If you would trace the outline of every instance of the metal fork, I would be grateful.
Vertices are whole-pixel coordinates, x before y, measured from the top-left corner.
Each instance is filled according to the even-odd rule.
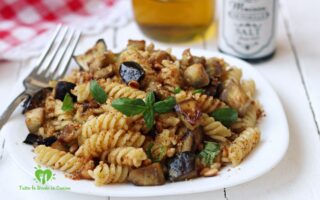
[[[13,112],[21,102],[29,98],[37,91],[41,88],[48,86],[48,82],[51,80],[59,79],[64,76],[67,71],[70,62],[74,51],[79,41],[81,33],[80,32],[61,25],[58,25],[54,32],[52,37],[45,48],[45,49],[40,56],[34,69],[30,73],[23,81],[24,91],[15,98],[7,108],[0,118],[0,132],[4,125],[8,120]],[[3,152],[5,144],[4,138],[0,148],[0,161],[2,158]]]

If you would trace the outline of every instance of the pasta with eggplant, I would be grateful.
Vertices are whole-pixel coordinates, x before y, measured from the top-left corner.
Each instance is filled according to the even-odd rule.
[[[192,55],[190,49],[185,50],[180,59],[172,54],[170,50],[160,50],[142,40],[129,40],[126,48],[119,52],[109,51],[103,40],[98,40],[96,44],[83,54],[73,56],[81,70],[75,69],[68,75],[59,80],[50,82],[49,87],[40,90],[28,100],[24,112],[29,133],[24,143],[34,145],[35,161],[39,164],[69,173],[73,179],[92,179],[97,186],[129,182],[141,186],[163,185],[167,181],[181,181],[201,177],[217,176],[222,168],[228,165],[238,166],[255,149],[260,140],[259,122],[263,116],[263,109],[257,98],[255,81],[243,79],[241,69],[230,65],[221,58],[208,58]]]

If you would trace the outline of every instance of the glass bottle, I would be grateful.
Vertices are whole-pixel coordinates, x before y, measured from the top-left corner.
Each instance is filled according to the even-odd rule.
[[[250,62],[259,62],[271,58],[274,54],[276,45],[275,40],[277,13],[277,0],[222,0],[220,3],[219,28],[218,47],[220,51],[241,58]]]
[[[132,0],[134,15],[137,23],[144,34],[150,37],[161,41],[174,42],[180,42],[192,39],[195,35],[204,33],[212,23],[214,15],[214,0],[140,0]]]

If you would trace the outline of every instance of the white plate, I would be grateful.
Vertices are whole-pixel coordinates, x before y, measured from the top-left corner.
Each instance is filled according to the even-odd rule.
[[[111,185],[100,187],[96,187],[92,181],[82,180],[76,181],[66,178],[62,172],[55,171],[56,179],[47,184],[70,187],[72,192],[102,196],[129,197],[155,196],[184,194],[211,191],[233,186],[250,181],[264,174],[272,169],[282,158],[287,150],[289,139],[289,132],[286,117],[284,111],[277,95],[265,79],[249,64],[238,59],[214,52],[201,50],[191,50],[194,55],[209,57],[215,56],[223,58],[232,65],[242,68],[244,77],[255,79],[258,93],[257,97],[262,104],[266,114],[259,125],[262,133],[261,141],[257,148],[236,168],[229,166],[220,171],[218,176],[207,178],[199,178],[188,181],[173,183],[168,183],[162,186],[144,187],[135,186],[131,184]],[[14,115],[7,125],[3,128],[3,132],[6,136],[7,146],[10,154],[20,168],[32,176],[30,179],[34,178],[34,167],[37,166],[33,159],[32,147],[22,143],[28,132],[24,122],[24,118],[21,114],[21,108]],[[181,49],[176,49],[172,52],[179,57],[182,51]]]

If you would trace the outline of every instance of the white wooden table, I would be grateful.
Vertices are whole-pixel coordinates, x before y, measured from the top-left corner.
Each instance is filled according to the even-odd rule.
[[[273,59],[255,66],[271,84],[279,95],[287,115],[290,129],[290,143],[288,151],[283,160],[272,171],[253,181],[238,186],[212,192],[190,195],[148,198],[144,199],[163,199],[167,200],[180,199],[189,200],[200,199],[221,200],[226,199],[230,200],[239,199],[249,200],[266,199],[277,199],[296,200],[301,199],[320,200],[320,140],[319,136],[320,114],[320,62],[320,46],[319,42],[320,32],[319,19],[320,2],[308,0],[292,0],[288,1],[282,0],[278,24],[277,53]],[[5,151],[4,157],[0,164],[0,199],[22,199],[26,200],[45,199],[63,199],[80,200],[91,199],[95,200],[110,199],[123,199],[110,197],[102,198],[75,194],[67,192],[47,191],[19,191],[19,185],[31,185],[34,181],[14,164],[7,151]],[[17,91],[13,90],[15,84],[20,84],[23,77],[32,67],[29,60],[21,62],[0,62],[0,113],[4,110]],[[117,30],[106,30],[103,34],[84,38],[78,49],[85,49],[94,43],[96,39],[102,37],[108,42],[109,46],[124,46],[128,39],[146,39],[132,20],[128,25]],[[202,48],[217,51],[216,38],[202,39],[198,43],[178,45],[182,47]],[[162,44],[155,42],[158,47],[170,47],[170,44]],[[277,152],[269,152],[271,156]]]

